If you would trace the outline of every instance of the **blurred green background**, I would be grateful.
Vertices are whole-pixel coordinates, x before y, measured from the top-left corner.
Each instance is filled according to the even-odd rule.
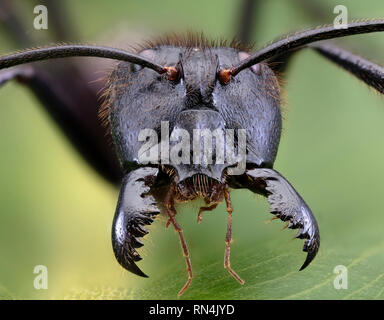
[[[264,223],[271,218],[266,200],[247,191],[232,191],[234,209],[233,224],[232,266],[246,282],[242,288],[223,268],[224,241],[227,217],[224,206],[204,215],[203,224],[196,225],[197,204],[180,208],[178,217],[189,245],[195,277],[190,288],[181,299],[384,299],[384,210],[382,205],[384,185],[384,104],[382,98],[348,74],[307,49],[296,56],[287,75],[285,88],[287,103],[284,107],[284,130],[275,167],[294,185],[312,209],[319,223],[322,240],[319,255],[305,271],[297,272],[305,258],[302,240],[291,241],[295,234],[292,230],[280,231],[284,224],[277,220],[269,224]],[[143,279],[124,271],[115,260],[111,246],[110,232],[118,191],[94,173],[66,140],[29,91],[13,82],[0,89],[0,298],[39,299],[90,298],[137,299],[175,299],[178,291],[186,281],[185,267],[176,232],[164,228],[165,220],[161,218],[152,225],[141,252],[144,259],[138,264],[151,278]],[[156,0],[127,1],[72,0],[64,1],[71,17],[67,26],[77,29],[82,40],[108,45],[111,41],[124,49],[128,45],[163,32],[191,30],[202,31],[211,37],[231,37],[235,34],[240,2],[235,0],[186,1]],[[262,2],[261,11],[253,27],[257,48],[284,33],[319,23],[332,23],[334,5],[345,4],[349,10],[349,18],[384,17],[384,4],[382,0],[360,1],[320,1],[326,13],[325,20],[314,21],[290,0],[271,0]],[[371,34],[364,36],[356,36],[340,41],[377,62],[384,62],[384,34]],[[35,290],[33,269],[37,265],[47,265],[49,275],[49,290]],[[336,290],[333,285],[335,275],[332,270],[339,264],[348,267],[348,290]],[[0,54],[15,49],[0,29]],[[32,28],[33,17],[32,6],[27,5],[23,14],[29,20],[27,33],[39,33]]]

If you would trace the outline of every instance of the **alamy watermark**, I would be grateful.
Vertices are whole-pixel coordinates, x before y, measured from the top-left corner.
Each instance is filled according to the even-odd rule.
[[[346,266],[342,265],[338,265],[334,267],[333,273],[337,275],[334,280],[333,284],[335,289],[339,290],[342,289],[348,289],[348,270]]]
[[[156,131],[152,129],[144,129],[139,132],[138,141],[143,143],[138,152],[138,161],[142,164],[158,164],[169,165],[192,164],[205,166],[213,164],[225,165],[228,166],[228,175],[239,175],[243,174],[246,168],[246,129],[226,129],[218,128],[214,130],[206,129],[193,129],[192,138],[192,144],[191,139],[190,132],[182,128],[174,128],[170,134],[168,121],[162,121],[160,142]]]
[[[34,7],[33,13],[37,15],[36,16],[33,21],[33,25],[36,30],[47,30],[48,28],[48,10],[46,6],[44,5],[38,5]]]
[[[34,278],[33,285],[36,290],[46,289],[44,290],[48,289],[48,269],[46,266],[42,265],[36,265],[34,268],[33,273],[38,275]]]
[[[333,13],[338,15],[334,18],[334,20],[333,24],[335,29],[347,29],[348,27],[348,10],[346,6],[342,5],[336,5],[334,8]]]

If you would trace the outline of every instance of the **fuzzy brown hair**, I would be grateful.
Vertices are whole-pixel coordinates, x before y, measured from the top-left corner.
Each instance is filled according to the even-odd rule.
[[[184,34],[176,33],[171,33],[142,42],[141,44],[135,45],[133,47],[135,51],[139,52],[146,49],[157,48],[164,46],[180,47],[185,48],[199,48],[203,49],[216,48],[226,47],[236,49],[234,50],[249,52],[253,49],[253,45],[247,45],[235,38],[231,40],[226,39],[222,38],[216,39],[211,39],[205,36],[203,32],[199,33],[193,32],[182,33]]]

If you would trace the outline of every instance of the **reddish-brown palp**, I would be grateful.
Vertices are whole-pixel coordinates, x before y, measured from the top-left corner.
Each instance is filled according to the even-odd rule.
[[[227,229],[225,241],[226,245],[225,250],[224,266],[228,271],[241,285],[245,283],[234,270],[230,266],[230,245],[232,238],[232,215],[233,209],[230,197],[229,187],[224,181],[223,183],[202,174],[196,174],[180,183],[179,184],[177,176],[172,174],[172,181],[164,199],[164,206],[168,216],[166,227],[172,224],[179,237],[182,249],[186,262],[188,277],[187,281],[178,294],[180,296],[185,292],[192,282],[193,276],[191,262],[188,248],[185,241],[181,227],[176,220],[177,212],[175,208],[175,203],[190,201],[198,198],[202,198],[207,206],[200,207],[197,220],[199,224],[202,220],[202,212],[207,211],[212,211],[217,207],[219,203],[225,200],[226,204],[226,208],[228,215]]]

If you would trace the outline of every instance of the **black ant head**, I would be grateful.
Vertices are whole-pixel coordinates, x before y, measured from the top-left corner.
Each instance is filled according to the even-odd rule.
[[[221,72],[250,56],[237,45],[225,47],[223,42],[219,46],[203,38],[192,42],[188,37],[184,40],[167,38],[167,43],[161,42],[141,51],[140,55],[158,64],[166,66],[167,72],[159,74],[153,70],[124,62],[119,64],[109,80],[108,95],[108,120],[118,154],[122,163],[129,169],[135,162],[140,162],[138,158],[143,142],[139,137],[142,131],[146,129],[152,130],[158,134],[157,143],[166,137],[162,133],[162,123],[167,122],[167,138],[174,136],[175,130],[185,130],[188,134],[188,145],[193,146],[194,130],[202,129],[219,130],[224,137],[228,130],[233,130],[237,139],[239,130],[246,130],[247,160],[256,165],[272,166],[276,154],[281,132],[280,95],[278,81],[273,71],[264,63],[260,63],[245,70],[237,76],[224,81]],[[194,151],[188,152],[188,163],[162,163],[159,145],[155,163],[173,165],[181,181],[195,174],[204,174],[213,179],[221,180],[225,169],[234,163],[213,163],[206,166],[194,162]],[[216,154],[218,145],[213,145],[212,155]]]

